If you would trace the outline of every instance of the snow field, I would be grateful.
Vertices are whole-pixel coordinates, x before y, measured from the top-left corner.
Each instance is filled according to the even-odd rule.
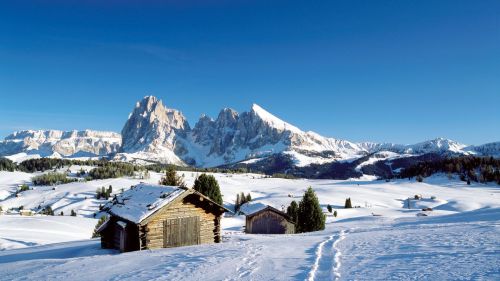
[[[18,198],[10,196],[0,202],[1,206],[36,206],[42,202],[51,202],[58,210],[77,210],[78,217],[60,216],[49,217],[45,216],[26,217],[7,215],[0,216],[0,263],[1,280],[45,280],[49,279],[86,280],[353,280],[500,280],[500,188],[496,185],[473,184],[469,186],[457,180],[448,180],[445,176],[439,175],[427,178],[421,183],[399,180],[391,182],[377,181],[294,180],[266,178],[256,174],[214,174],[220,184],[226,206],[231,208],[237,193],[251,193],[254,205],[269,204],[279,209],[286,207],[293,199],[299,202],[308,185],[313,187],[325,212],[327,204],[333,205],[339,216],[328,215],[326,229],[318,232],[290,235],[249,235],[241,233],[245,216],[227,216],[222,219],[223,243],[217,244],[119,254],[115,251],[101,250],[98,240],[88,240],[97,220],[90,218],[101,202],[92,197],[98,187],[112,185],[114,192],[142,181],[156,183],[162,175],[153,173],[148,180],[125,178],[73,183],[59,186],[54,190],[50,187],[42,187],[22,193]],[[0,190],[11,194],[20,183],[29,182],[30,174],[0,172]],[[199,172],[182,172],[189,187]],[[349,196],[358,208],[344,209],[344,202]],[[422,195],[422,200],[410,200],[409,210],[406,202],[415,195]],[[422,212],[422,208],[433,208],[432,212]],[[417,217],[417,213],[426,213],[428,217]]]

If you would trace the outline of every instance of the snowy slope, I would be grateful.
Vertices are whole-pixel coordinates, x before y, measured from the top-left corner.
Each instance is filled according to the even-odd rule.
[[[93,229],[97,220],[88,218],[64,216],[35,216],[1,215],[0,220],[0,251],[16,248],[21,248],[69,241],[82,240],[91,238]]]
[[[498,266],[500,228],[498,222],[499,208],[446,217],[443,221],[424,220],[416,217],[402,221],[374,217],[328,224],[324,231],[306,234],[290,235],[247,235],[235,233],[225,234],[223,244],[205,245],[121,254],[100,249],[99,241],[76,242],[0,252],[0,271],[4,272],[3,277],[9,280],[40,280],[51,279],[74,280],[479,280],[498,280],[500,273]],[[463,219],[471,220],[463,223]]]
[[[55,191],[42,188],[30,191],[21,197],[1,200],[0,205],[17,205],[27,198],[35,203],[23,201],[28,206],[36,205],[40,199],[57,202],[67,200],[63,208],[77,210],[78,217],[22,217],[14,215],[0,215],[0,224],[7,227],[0,231],[0,249],[23,248],[0,251],[0,271],[7,280],[38,280],[55,279],[78,280],[299,280],[431,280],[481,279],[494,280],[500,278],[499,262],[500,240],[500,189],[498,185],[473,183],[469,186],[457,179],[448,180],[445,175],[437,175],[424,179],[423,183],[405,180],[386,181],[291,180],[265,177],[257,174],[214,174],[220,184],[226,207],[231,207],[239,192],[251,193],[254,206],[271,205],[279,209],[285,208],[293,199],[298,201],[307,187],[311,185],[316,192],[323,209],[329,204],[339,213],[337,219],[328,214],[326,230],[317,232],[293,235],[248,235],[241,233],[244,217],[223,217],[223,243],[218,244],[120,254],[114,251],[102,250],[97,240],[86,240],[93,228],[95,219],[84,218],[97,210],[95,199],[81,199],[84,194],[91,196],[100,185],[113,184],[113,190],[139,183],[139,179],[118,179],[59,185]],[[10,191],[17,183],[29,181],[28,174],[3,172],[0,176],[0,189]],[[186,184],[191,185],[198,173],[185,171]],[[343,209],[344,201],[349,197],[357,208]],[[148,182],[156,182],[161,175],[153,173]],[[421,195],[422,200],[406,200],[416,194]],[[426,207],[434,208],[433,212],[421,212]],[[417,217],[418,213],[426,213],[428,217]],[[65,242],[58,244],[44,245],[44,243]],[[27,229],[37,229],[35,234]]]

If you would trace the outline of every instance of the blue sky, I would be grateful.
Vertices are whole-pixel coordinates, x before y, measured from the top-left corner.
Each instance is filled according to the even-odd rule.
[[[0,1],[0,137],[19,129],[91,129],[120,131],[136,101],[146,95],[157,95],[169,107],[180,109],[193,126],[202,112],[215,117],[223,106],[245,111],[255,102],[285,120],[305,130],[312,130],[326,136],[361,141],[412,143],[441,136],[472,144],[500,141],[500,1],[214,1],[101,1],[57,1]]]

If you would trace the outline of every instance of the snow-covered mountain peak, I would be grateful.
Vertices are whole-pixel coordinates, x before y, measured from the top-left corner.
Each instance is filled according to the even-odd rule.
[[[83,153],[96,156],[115,155],[114,159],[128,161],[133,160],[148,161],[204,167],[211,167],[237,163],[243,161],[252,161],[278,155],[285,155],[290,157],[295,166],[304,166],[315,163],[320,164],[343,160],[353,160],[382,151],[398,154],[405,157],[430,153],[447,155],[451,154],[500,155],[500,143],[494,143],[481,146],[468,146],[449,139],[439,138],[410,145],[387,143],[354,143],[346,140],[324,137],[312,131],[305,132],[275,116],[257,104],[253,104],[250,111],[239,113],[230,108],[223,108],[215,120],[203,114],[192,130],[183,114],[175,109],[167,108],[161,100],[153,96],[146,96],[135,104],[123,128],[121,138],[119,134],[110,132],[84,131],[32,130],[16,132],[8,136],[0,144],[0,156],[6,156],[18,153],[34,153],[50,157],[73,157]]]
[[[15,132],[6,137],[4,141],[0,141],[0,156],[13,156],[12,159],[18,161],[30,158],[45,157],[90,157],[105,156],[117,152],[121,143],[121,137],[119,133],[88,130],[81,131],[41,130],[25,130]]]
[[[238,122],[239,116],[238,112],[230,108],[223,108],[225,109],[221,110],[215,122],[216,122],[218,127],[230,127],[234,128]]]
[[[122,146],[121,151],[128,153],[143,153],[139,156],[166,162],[179,164],[183,162],[174,154],[177,148],[176,141],[178,136],[185,137],[190,130],[189,124],[181,112],[177,110],[168,108],[164,106],[162,101],[153,96],[147,96],[140,100],[136,105],[122,130]]]
[[[161,100],[159,100],[154,96],[145,96],[144,98],[136,103],[136,108],[145,108],[151,110],[153,106],[159,105],[163,105]]]
[[[406,150],[407,153],[417,153],[438,152],[448,151],[455,152],[461,152],[467,145],[456,142],[456,141],[439,137],[435,139],[418,143],[413,145],[409,145]]]
[[[251,114],[258,117],[264,122],[271,127],[275,128],[279,131],[288,131],[296,133],[304,133],[303,131],[296,127],[284,121],[270,113],[264,109],[260,106],[254,103],[252,106],[251,110]]]

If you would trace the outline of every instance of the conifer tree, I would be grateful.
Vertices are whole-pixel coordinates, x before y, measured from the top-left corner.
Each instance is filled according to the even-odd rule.
[[[186,186],[182,177],[177,175],[177,174],[173,166],[169,166],[167,169],[165,176],[161,179],[159,183],[160,185],[173,186],[186,187]]]
[[[329,203],[327,206],[327,209],[330,214],[331,212],[332,214],[332,207]]]
[[[109,197],[107,194],[104,186],[102,186],[101,189],[101,196],[105,198],[106,200],[110,198]]]
[[[345,208],[352,208],[352,203],[350,198],[347,198],[345,202]]]
[[[223,203],[222,196],[219,185],[217,181],[213,175],[201,174],[195,181],[193,188],[194,189],[199,192],[205,195],[220,205]]]
[[[296,201],[295,200],[291,202],[290,206],[288,206],[287,211],[287,215],[290,216],[290,217],[295,224],[297,224],[298,214],[298,205]]]
[[[239,210],[240,204],[240,199],[239,194],[236,194],[235,208],[235,212],[237,212]]]
[[[320,206],[319,201],[313,189],[310,186],[305,193],[302,199],[299,204],[298,213],[298,221],[297,228],[298,232],[308,232],[322,230],[325,228],[325,217]]]

